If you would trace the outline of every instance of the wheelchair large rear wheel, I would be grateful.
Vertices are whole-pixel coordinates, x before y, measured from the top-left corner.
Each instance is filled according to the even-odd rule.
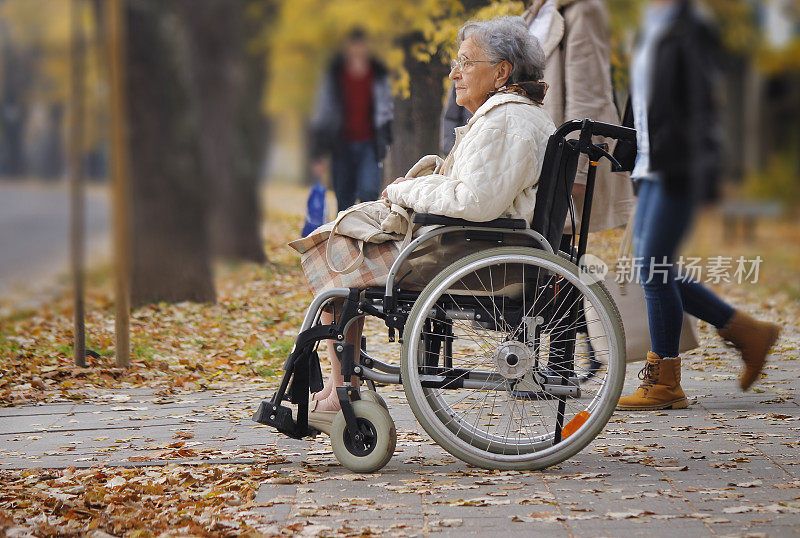
[[[620,397],[625,371],[623,326],[617,308],[602,282],[581,274],[577,266],[555,255],[527,247],[501,247],[470,255],[450,265],[425,287],[411,309],[403,335],[401,376],[408,402],[421,426],[445,450],[470,464],[491,469],[539,469],[562,462],[588,445],[606,425]],[[591,365],[591,375],[576,349],[586,345],[601,351]],[[579,311],[590,304],[597,313],[589,322]],[[589,338],[586,323],[596,324]]]

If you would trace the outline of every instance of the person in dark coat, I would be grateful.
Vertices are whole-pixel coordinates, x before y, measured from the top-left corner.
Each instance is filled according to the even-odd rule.
[[[717,84],[719,47],[716,29],[692,0],[653,0],[646,11],[642,33],[638,41],[631,68],[631,96],[623,123],[636,128],[638,151],[632,177],[639,187],[634,229],[634,256],[646,299],[652,348],[640,376],[644,382],[632,395],[620,398],[618,410],[646,410],[684,408],[689,404],[680,385],[679,342],[684,311],[713,325],[721,336],[740,350],[745,365],[738,384],[745,391],[760,377],[769,351],[779,336],[779,325],[756,320],[726,303],[706,287],[676,270],[674,263],[678,246],[688,232],[699,207],[717,198],[722,165],[722,149],[718,111]]]
[[[381,162],[385,157],[392,138],[393,101],[388,70],[381,62],[371,55],[367,35],[362,29],[355,29],[349,34],[341,53],[336,56],[323,76],[318,92],[310,126],[312,171],[318,177],[324,175],[326,156],[330,155],[331,175],[339,212],[357,201],[377,200],[381,190]]]

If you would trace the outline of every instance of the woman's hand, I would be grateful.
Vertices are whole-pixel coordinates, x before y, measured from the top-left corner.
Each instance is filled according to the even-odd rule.
[[[409,180],[413,179],[415,178],[405,177],[400,177],[393,181],[390,185],[396,184]],[[387,198],[387,189],[384,189],[382,193],[381,194],[381,198]]]

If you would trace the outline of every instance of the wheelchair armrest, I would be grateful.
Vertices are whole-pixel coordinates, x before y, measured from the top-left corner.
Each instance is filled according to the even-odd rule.
[[[438,225],[453,226],[474,227],[493,228],[519,230],[528,228],[528,224],[525,220],[521,219],[501,218],[490,221],[482,222],[475,222],[462,219],[430,214],[414,214],[414,222],[423,225]]]

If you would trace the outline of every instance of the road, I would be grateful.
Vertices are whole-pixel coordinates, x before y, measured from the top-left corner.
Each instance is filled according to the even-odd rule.
[[[2,182],[0,186],[0,298],[7,299],[23,295],[29,297],[53,284],[59,275],[67,274],[69,270],[69,192],[65,183],[50,185]],[[86,203],[86,222],[89,251],[88,264],[92,264],[92,256],[101,254],[107,244],[109,226],[108,197],[105,189],[93,186],[88,193]]]

